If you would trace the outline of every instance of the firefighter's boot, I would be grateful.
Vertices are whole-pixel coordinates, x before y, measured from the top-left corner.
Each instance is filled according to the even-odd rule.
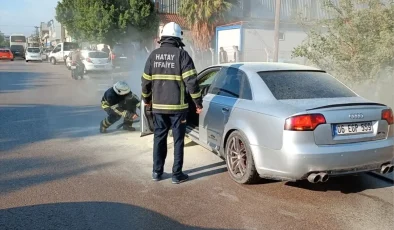
[[[132,128],[133,121],[131,120],[132,121],[126,120],[124,120],[123,129],[129,131],[133,131],[137,130],[133,127]]]
[[[105,119],[101,121],[100,126],[100,133],[105,133],[108,131],[106,131],[109,126],[111,125],[108,121],[108,119]]]

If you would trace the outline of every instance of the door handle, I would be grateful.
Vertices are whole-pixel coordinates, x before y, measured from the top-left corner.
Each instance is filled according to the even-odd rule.
[[[226,113],[229,112],[229,109],[225,107],[223,109],[222,107],[222,112]]]

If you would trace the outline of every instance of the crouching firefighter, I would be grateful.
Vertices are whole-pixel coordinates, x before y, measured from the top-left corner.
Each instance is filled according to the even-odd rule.
[[[119,120],[123,117],[124,118],[123,129],[130,131],[135,131],[135,127],[132,127],[133,121],[139,117],[136,113],[136,108],[139,107],[140,101],[137,96],[132,93],[127,83],[123,81],[119,81],[110,88],[105,92],[102,98],[101,105],[108,115],[108,117],[101,121],[100,126],[100,132],[105,133],[107,128]]]

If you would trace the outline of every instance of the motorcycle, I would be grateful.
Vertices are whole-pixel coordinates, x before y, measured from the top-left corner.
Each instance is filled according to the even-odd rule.
[[[81,67],[81,64],[76,63],[78,62],[72,61],[70,68],[71,70],[71,77],[76,80],[81,79],[83,79],[84,69],[82,65]]]

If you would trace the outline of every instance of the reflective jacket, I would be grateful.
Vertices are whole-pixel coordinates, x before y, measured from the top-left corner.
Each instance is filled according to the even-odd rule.
[[[135,94],[131,93],[124,95],[119,95],[115,92],[113,88],[111,86],[104,94],[102,98],[101,103],[102,107],[104,110],[109,109],[113,110],[116,113],[121,116],[125,116],[126,113],[129,112],[133,114],[136,114],[136,108],[140,106],[140,102],[138,98]]]
[[[152,101],[152,112],[155,113],[174,114],[186,112],[188,111],[187,91],[198,108],[202,108],[202,100],[200,88],[197,81],[197,72],[192,59],[187,52],[179,47],[179,43],[175,39],[167,38],[161,41],[161,47],[153,51],[150,55],[146,63],[142,79],[142,97],[144,102],[148,104]]]

